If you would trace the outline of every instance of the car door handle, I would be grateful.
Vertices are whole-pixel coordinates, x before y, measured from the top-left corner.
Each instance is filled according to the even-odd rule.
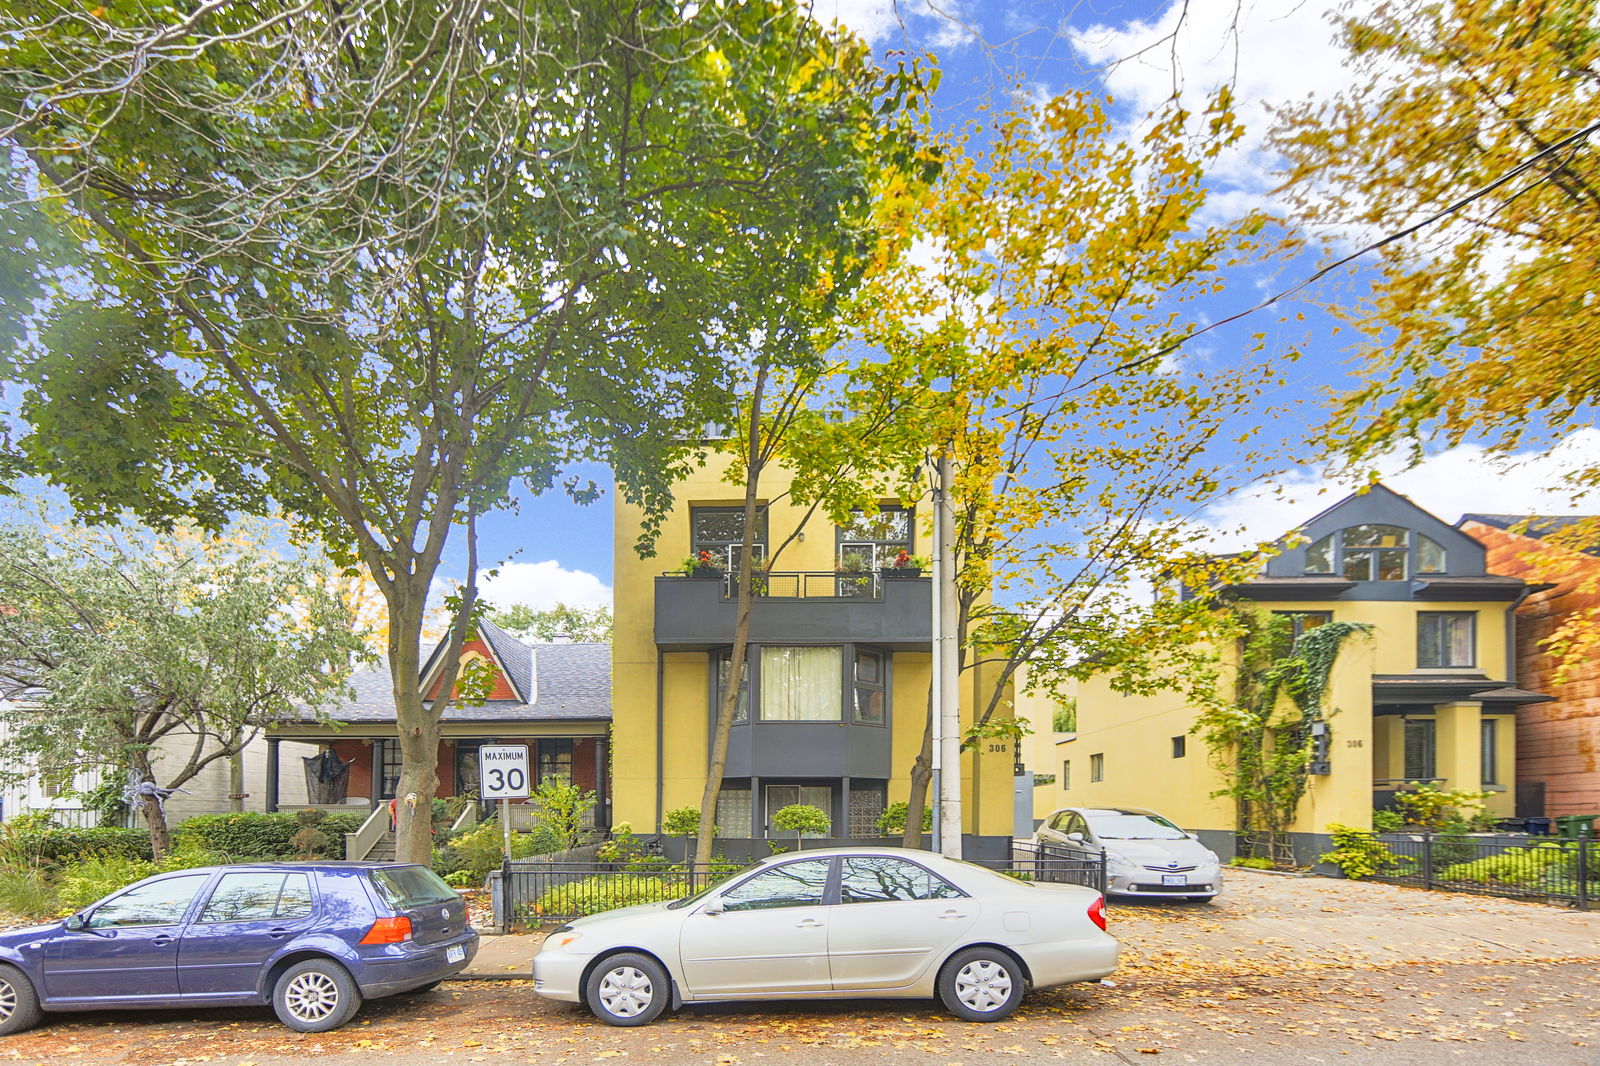
[[[273,928],[266,934],[273,939],[280,939],[291,935],[292,930],[281,928]]]
[[[959,919],[967,917],[966,913],[953,910],[947,910],[938,916],[943,920]]]
[[[806,918],[797,923],[797,927],[802,928],[821,928],[823,923],[816,919],[812,918]]]
[[[165,934],[155,936],[150,943],[157,946],[164,946],[174,943],[177,938],[171,935]]]

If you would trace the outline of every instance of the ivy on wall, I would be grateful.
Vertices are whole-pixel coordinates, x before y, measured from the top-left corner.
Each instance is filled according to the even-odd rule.
[[[1241,631],[1234,702],[1206,709],[1197,723],[1227,784],[1212,795],[1232,797],[1236,805],[1238,832],[1279,838],[1293,821],[1307,786],[1313,722],[1327,720],[1324,705],[1332,667],[1344,643],[1353,636],[1370,634],[1372,627],[1365,623],[1330,621],[1294,637],[1290,618],[1240,607],[1237,611]],[[1295,711],[1279,714],[1280,698],[1287,695]]]

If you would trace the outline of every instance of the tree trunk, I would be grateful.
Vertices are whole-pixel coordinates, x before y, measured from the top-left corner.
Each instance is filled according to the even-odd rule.
[[[145,791],[136,798],[135,805],[145,822],[150,835],[152,858],[158,862],[167,856],[171,850],[171,837],[163,804],[159,796]],[[155,785],[153,778],[147,771],[141,775],[141,784]]]
[[[440,742],[440,731],[436,722],[425,722],[401,731],[399,739],[402,756],[402,768],[396,792],[395,817],[396,859],[431,866],[433,842],[432,802],[438,792],[439,782],[436,767]]]
[[[902,847],[916,849],[921,848],[923,813],[927,806],[928,787],[932,776],[933,714],[938,712],[932,707],[931,689],[923,739],[910,774],[910,790],[908,795],[906,819],[902,840]]]
[[[745,467],[745,493],[738,578],[736,626],[730,655],[729,678],[719,702],[707,775],[702,798],[695,856],[696,868],[709,871],[713,853],[716,812],[726,765],[730,732],[744,675],[753,592],[753,544],[759,481],[763,467],[761,424],[762,398],[768,370],[767,362],[763,359],[758,368],[752,395]]]

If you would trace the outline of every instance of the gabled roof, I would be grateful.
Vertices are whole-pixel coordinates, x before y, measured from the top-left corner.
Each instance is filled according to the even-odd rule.
[[[515,699],[490,699],[475,707],[452,702],[441,717],[444,722],[477,721],[487,722],[604,721],[611,720],[611,646],[603,643],[526,644],[491,623],[482,623],[478,631],[516,695]],[[350,681],[355,697],[329,712],[328,717],[347,722],[381,723],[395,721],[393,689],[387,664],[354,673]],[[424,693],[445,645],[443,641],[429,657],[423,671]]]

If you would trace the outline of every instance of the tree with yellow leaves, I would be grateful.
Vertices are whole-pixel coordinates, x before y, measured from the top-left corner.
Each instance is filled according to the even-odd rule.
[[[1593,143],[1600,120],[1595,104],[1600,78],[1600,32],[1594,0],[1392,0],[1339,23],[1354,65],[1354,86],[1330,102],[1303,105],[1284,114],[1275,142],[1290,160],[1287,188],[1310,223],[1393,233],[1437,216],[1414,236],[1382,247],[1381,277],[1352,316],[1370,337],[1364,385],[1346,398],[1327,433],[1328,443],[1360,463],[1403,445],[1418,459],[1424,440],[1481,440],[1502,455],[1548,443],[1594,424],[1594,406],[1600,399],[1600,308],[1594,296],[1596,263],[1600,261],[1600,166]],[[1566,476],[1575,494],[1600,488],[1600,466],[1592,463]],[[1588,522],[1562,532],[1574,548],[1594,543],[1600,528]]]

